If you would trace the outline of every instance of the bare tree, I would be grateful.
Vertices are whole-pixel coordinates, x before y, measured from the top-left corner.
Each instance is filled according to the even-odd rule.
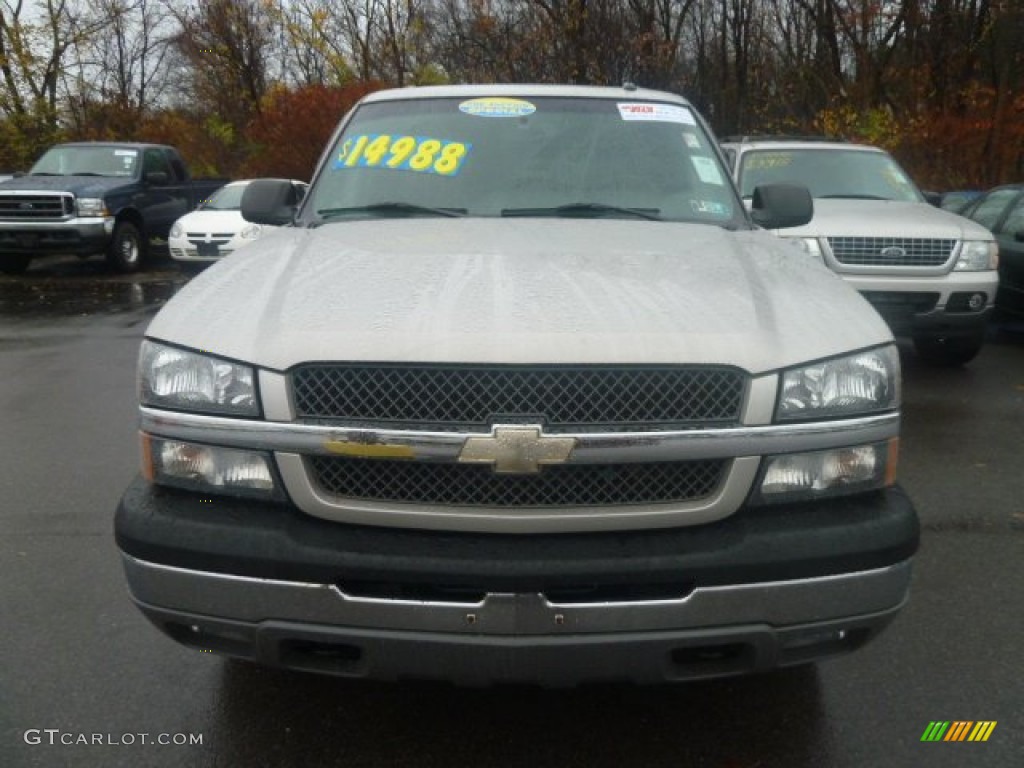
[[[261,100],[268,88],[268,64],[275,42],[272,20],[268,9],[261,0],[205,0],[194,8],[188,7],[173,11],[181,30],[175,39],[177,46],[190,64],[195,101],[208,109],[215,110],[229,123],[238,128],[244,126],[250,116],[259,112]]]
[[[104,26],[105,19],[90,15],[87,10],[68,0],[47,0],[28,6],[21,0],[0,0],[0,117],[3,123],[0,164],[23,167],[57,136],[60,128],[61,84],[72,49]]]
[[[105,25],[106,19],[88,14],[68,0],[46,0],[29,9],[22,0],[0,0],[0,73],[3,79],[3,94],[0,98],[0,109],[9,114],[26,114],[34,104],[43,106],[55,119],[58,106],[58,92],[67,54],[72,47],[87,38]]]
[[[76,45],[77,58],[75,71],[65,76],[68,118],[76,134],[94,136],[107,135],[116,136],[129,135],[152,107],[160,103],[170,85],[169,62],[173,52],[172,41],[178,28],[166,6],[156,0],[89,0],[92,17],[106,20],[102,34],[94,34]]]
[[[279,0],[268,8],[281,32],[280,78],[283,82],[304,85],[324,84],[339,85],[349,82],[355,77],[351,64],[352,54],[346,43],[347,34],[339,4],[328,0]]]

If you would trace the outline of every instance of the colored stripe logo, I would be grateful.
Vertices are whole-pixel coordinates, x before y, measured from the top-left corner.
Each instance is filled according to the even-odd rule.
[[[928,724],[921,738],[922,742],[928,741],[933,742],[939,741],[958,742],[968,741],[977,742],[987,741],[991,735],[997,723],[996,721],[933,721]]]

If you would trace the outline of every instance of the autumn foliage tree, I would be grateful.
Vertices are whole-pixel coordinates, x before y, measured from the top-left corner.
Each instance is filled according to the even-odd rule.
[[[314,84],[291,89],[281,86],[275,87],[264,97],[259,115],[250,124],[245,136],[251,147],[247,159],[238,171],[240,175],[252,177],[267,176],[308,180],[327,141],[343,115],[364,95],[381,87],[379,84],[358,84],[343,86],[329,86]]]
[[[827,133],[881,145],[894,152],[920,184],[936,189],[987,186],[1024,179],[1024,0],[372,0],[0,0],[0,171],[23,169],[48,144],[63,138],[137,139],[155,137],[179,145],[201,172],[229,175],[264,173],[307,177],[326,137],[365,82],[399,86],[449,82],[633,83],[684,94],[707,116],[717,133]]]

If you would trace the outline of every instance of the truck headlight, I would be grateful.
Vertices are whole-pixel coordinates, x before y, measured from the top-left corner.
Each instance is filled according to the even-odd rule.
[[[760,483],[753,503],[774,503],[795,501],[860,492],[892,485],[895,481],[898,452],[898,437],[874,444],[839,448],[817,452],[766,457]]]
[[[898,352],[894,344],[883,347],[788,370],[782,373],[781,392],[775,416],[777,421],[788,421],[858,415],[894,409],[900,405],[900,370]]]
[[[954,267],[955,271],[981,271],[996,270],[998,266],[998,245],[993,241],[964,241],[961,248],[959,257]]]
[[[110,215],[103,200],[98,198],[78,198],[76,202],[77,215],[84,217],[105,217]]]
[[[145,405],[214,414],[240,416],[259,416],[259,408],[255,390],[255,377],[252,367],[146,340],[142,344],[139,361],[138,378],[140,402]]]
[[[184,231],[182,226],[179,219],[179,221],[175,221],[170,230],[169,236],[173,238],[178,238],[182,237]]]
[[[202,492],[209,492],[270,499],[282,499],[283,495],[275,478],[270,456],[263,452],[235,449],[166,439],[142,433],[142,471],[147,480],[154,483]]]

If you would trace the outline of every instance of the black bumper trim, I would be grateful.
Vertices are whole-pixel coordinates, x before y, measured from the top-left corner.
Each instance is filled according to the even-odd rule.
[[[899,488],[818,502],[744,509],[726,519],[692,527],[623,532],[519,535],[430,531],[349,525],[310,517],[293,506],[268,504],[223,497],[209,497],[151,486],[138,477],[126,491],[116,512],[115,533],[118,546],[127,555],[162,565],[223,574],[315,583],[337,583],[351,580],[398,584],[435,584],[494,592],[542,591],[549,588],[664,583],[685,579],[695,587],[810,578],[881,568],[909,559],[918,547],[919,525],[912,503]]]
[[[900,607],[868,615],[787,627],[751,624],[728,627],[651,632],[629,631],[596,635],[534,636],[483,636],[352,628],[269,620],[257,624],[172,612],[140,603],[139,608],[156,627],[186,646],[287,669],[351,678],[395,681],[412,679],[452,681],[459,685],[480,686],[505,683],[540,685],[549,688],[571,687],[587,682],[657,684],[723,677],[806,663],[854,651],[872,639],[889,624]]]
[[[880,311],[895,336],[910,336],[923,339],[940,338],[968,338],[983,337],[994,310],[993,306],[989,306],[982,310],[974,312],[948,312],[943,309],[899,319],[888,317]]]

